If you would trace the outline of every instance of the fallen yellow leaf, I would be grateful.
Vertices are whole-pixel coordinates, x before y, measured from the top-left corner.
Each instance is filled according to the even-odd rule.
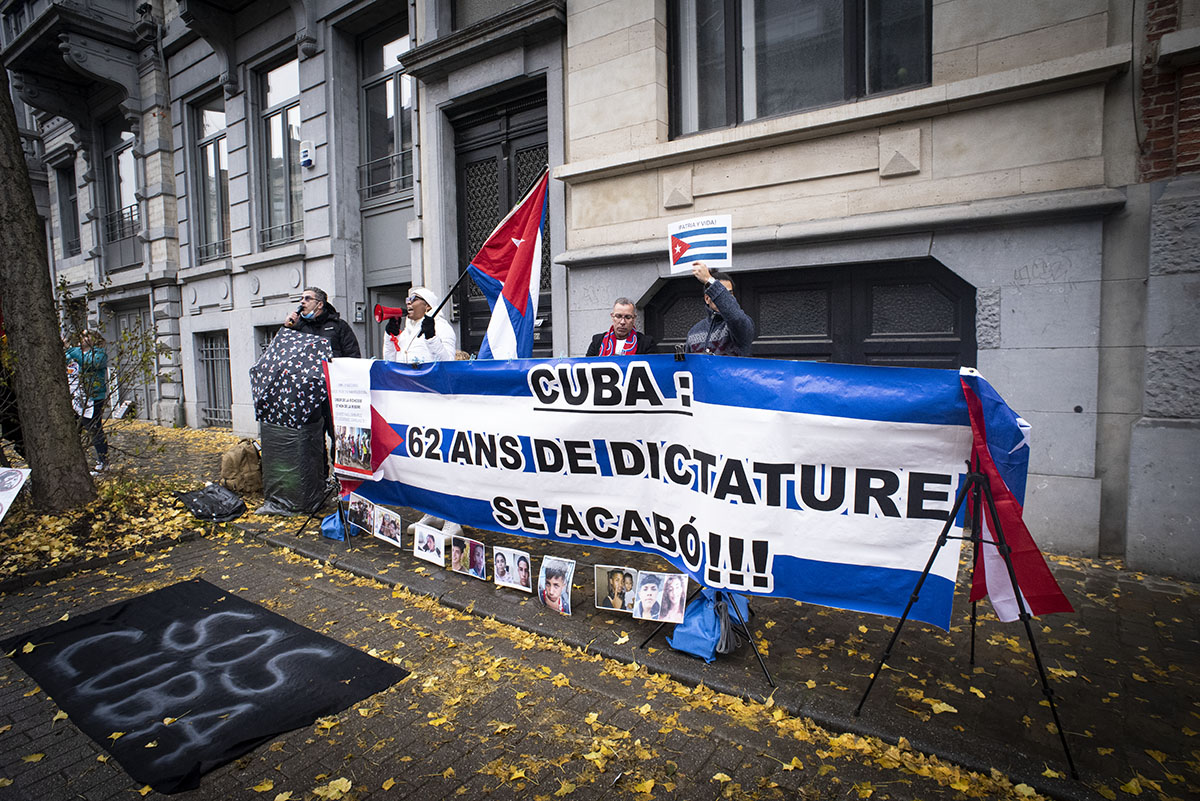
[[[783,769],[789,771],[799,769],[803,769],[803,765],[799,758],[794,756],[790,762],[783,765]]]
[[[0,788],[9,786],[12,784],[12,780],[5,777],[0,777]]]
[[[114,742],[120,738],[125,735],[125,732],[113,732],[107,737]]]
[[[22,757],[22,762],[31,763],[36,763],[40,761],[44,758],[45,754],[43,753],[35,753]]]
[[[151,786],[146,785],[138,790],[139,795],[143,797],[147,796],[152,790]]]
[[[144,747],[145,748],[153,748],[157,747],[158,744],[156,740],[155,741],[151,741],[147,743]]]
[[[291,801],[293,795],[292,791],[288,791],[277,794],[272,801]]]
[[[614,644],[620,645],[625,643],[629,641],[629,633],[622,631],[621,634]]]
[[[524,769],[518,769],[511,774],[509,781],[513,781],[518,779],[525,778],[526,775]]]
[[[252,787],[251,789],[260,793],[269,791],[274,788],[273,780],[267,779]]]
[[[651,793],[655,785],[655,781],[652,779],[646,779],[644,781],[634,785],[633,790],[638,793]]]
[[[69,718],[66,712],[59,710],[52,719],[52,722],[56,722]]]
[[[647,703],[637,708],[638,712],[643,715],[647,714],[651,709],[651,705]]]
[[[730,776],[723,772],[719,772],[713,775],[712,780],[724,783],[732,781]]]
[[[1120,789],[1124,792],[1133,795],[1140,795],[1143,790],[1137,777],[1135,777],[1125,784],[1120,786]]]
[[[447,779],[454,778],[455,774],[453,767],[449,767],[444,771],[442,773],[442,778]]]
[[[595,712],[590,712],[585,718],[585,723],[590,725],[596,723],[598,719],[598,714]]]
[[[389,778],[382,783],[381,788],[386,791],[391,789],[395,784],[394,778]]]
[[[560,788],[553,795],[557,797],[563,797],[569,794],[575,790],[577,786],[572,782],[560,780]]]

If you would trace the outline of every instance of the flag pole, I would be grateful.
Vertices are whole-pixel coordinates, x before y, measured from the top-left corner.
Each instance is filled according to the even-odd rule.
[[[445,306],[464,279],[468,276],[468,271],[463,269],[458,278],[446,293],[440,304],[431,312],[429,316],[436,316],[441,309]],[[514,210],[522,204],[529,194],[550,168],[548,162],[542,173],[540,173],[521,195],[521,199],[515,207],[514,205]],[[509,217],[507,216],[500,221],[502,223]]]

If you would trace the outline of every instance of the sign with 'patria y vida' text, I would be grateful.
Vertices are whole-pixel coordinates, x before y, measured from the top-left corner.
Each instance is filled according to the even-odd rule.
[[[416,368],[377,361],[370,364],[370,477],[353,490],[377,503],[409,506],[480,529],[660,555],[704,585],[898,616],[949,515],[973,439],[957,371],[862,367],[695,355],[680,363],[668,355],[616,360],[526,360],[433,363]],[[912,616],[946,626],[957,569],[957,547],[942,548]],[[353,359],[328,364],[335,407],[339,374]]]

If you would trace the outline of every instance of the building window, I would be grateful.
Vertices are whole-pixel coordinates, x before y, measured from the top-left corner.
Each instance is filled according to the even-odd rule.
[[[358,175],[360,198],[366,200],[411,190],[413,177],[412,152],[412,79],[403,73],[396,57],[410,48],[411,44],[405,21],[367,37],[362,42],[362,75],[363,143],[364,163],[359,166]]]
[[[136,197],[135,158],[133,149],[134,135],[126,131],[116,131],[112,139],[116,144],[105,153],[105,170],[108,194],[108,210],[105,228],[107,242],[112,243],[134,237],[137,233],[139,218],[138,202]]]
[[[300,135],[300,118],[298,61],[292,60],[267,72],[263,77],[262,87],[265,109],[262,113],[263,149],[265,156],[264,214],[261,241],[262,247],[271,247],[293,241],[303,236],[303,204],[299,157]]]
[[[200,412],[201,425],[208,427],[230,427],[232,423],[232,397],[228,332],[224,331],[217,331],[197,335],[197,350],[200,376],[203,376],[202,401]]]
[[[80,230],[78,208],[78,191],[74,164],[55,169],[59,219],[62,242],[63,256],[68,257],[79,255],[81,251]]]
[[[198,218],[198,261],[205,262],[226,257],[230,254],[230,225],[228,191],[228,174],[225,113],[223,99],[218,95],[193,107],[196,130],[198,175],[196,189]]]
[[[672,137],[929,84],[931,71],[930,0],[670,0],[670,124]]]
[[[266,326],[259,326],[255,328],[256,350],[257,357],[260,357],[264,354],[276,336],[282,328],[282,324],[274,324]]]

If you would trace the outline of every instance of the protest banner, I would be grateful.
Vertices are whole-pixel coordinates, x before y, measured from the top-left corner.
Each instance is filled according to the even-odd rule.
[[[899,616],[950,512],[972,448],[972,429],[959,372],[808,363],[695,355],[682,362],[665,355],[619,360],[516,360],[500,362],[443,362],[414,367],[376,361],[370,368],[372,481],[343,481],[343,487],[377,503],[408,506],[479,529],[657,554],[705,586]],[[947,627],[958,566],[958,545],[941,549],[912,617]],[[343,362],[329,363],[332,387]]]

